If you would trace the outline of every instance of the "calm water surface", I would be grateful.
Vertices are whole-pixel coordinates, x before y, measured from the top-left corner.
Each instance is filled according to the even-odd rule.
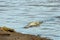
[[[40,35],[43,37],[47,37],[52,39],[55,40],[60,40],[60,18],[55,18],[55,16],[60,16],[60,0],[0,0],[0,26],[7,26],[14,29],[18,32],[21,32],[27,34]],[[34,28],[24,29],[23,27],[29,23],[30,22],[32,21],[44,21],[44,22],[40,27]]]

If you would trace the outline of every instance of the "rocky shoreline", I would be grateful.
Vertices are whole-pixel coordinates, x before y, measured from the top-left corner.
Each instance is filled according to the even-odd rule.
[[[35,35],[30,35],[30,34],[22,34],[22,33],[19,33],[14,31],[13,32],[11,32],[12,30],[8,28],[5,27],[5,29],[3,29],[4,27],[0,27],[0,40],[51,40],[46,38],[42,38],[43,37],[35,36]],[[6,31],[5,29],[7,29]],[[5,31],[4,31],[5,30]],[[10,30],[11,30],[11,31]]]

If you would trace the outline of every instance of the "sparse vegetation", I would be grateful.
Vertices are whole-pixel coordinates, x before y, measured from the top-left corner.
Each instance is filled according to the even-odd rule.
[[[5,26],[1,27],[0,28],[3,32],[4,31],[11,32],[15,32],[14,29],[9,28]]]

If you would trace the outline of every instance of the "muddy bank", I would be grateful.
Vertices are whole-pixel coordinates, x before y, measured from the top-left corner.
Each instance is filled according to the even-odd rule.
[[[22,34],[22,33],[18,33],[14,31],[12,32],[10,31],[11,29],[8,30],[7,31],[5,29],[2,28],[2,29],[0,28],[0,40],[51,40],[46,38],[42,38],[43,37],[35,36],[35,35],[30,35],[30,34]],[[2,30],[3,29],[3,30]],[[5,31],[4,30],[5,30]]]

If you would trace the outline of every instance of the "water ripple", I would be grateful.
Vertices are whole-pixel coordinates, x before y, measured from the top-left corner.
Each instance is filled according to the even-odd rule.
[[[54,0],[51,0],[49,1],[49,0],[11,0],[12,1],[8,0],[7,2],[6,0],[0,0],[0,2],[1,4],[0,4],[0,26],[2,25],[3,26],[4,25],[4,26],[10,26],[11,28],[15,28],[16,29],[16,27],[19,32],[23,32],[23,33],[25,32],[26,33],[36,34],[37,35],[37,34],[42,34],[44,36],[45,35],[45,38],[46,36],[53,36],[55,40],[55,37],[59,37],[60,38],[60,34],[59,33],[60,33],[60,14],[59,13],[60,13],[60,3],[59,3],[60,1],[59,0],[55,0],[55,1]],[[31,21],[37,21],[38,20],[38,21],[43,21],[42,25],[39,28],[37,27],[38,28],[24,29],[23,28],[21,29],[21,27],[24,27],[26,24],[28,24],[28,22],[31,22]],[[45,33],[47,33],[45,34]],[[50,34],[50,33],[52,33]],[[59,16],[58,16],[59,15]],[[52,38],[52,37],[51,37]],[[58,39],[57,40],[58,40]]]

